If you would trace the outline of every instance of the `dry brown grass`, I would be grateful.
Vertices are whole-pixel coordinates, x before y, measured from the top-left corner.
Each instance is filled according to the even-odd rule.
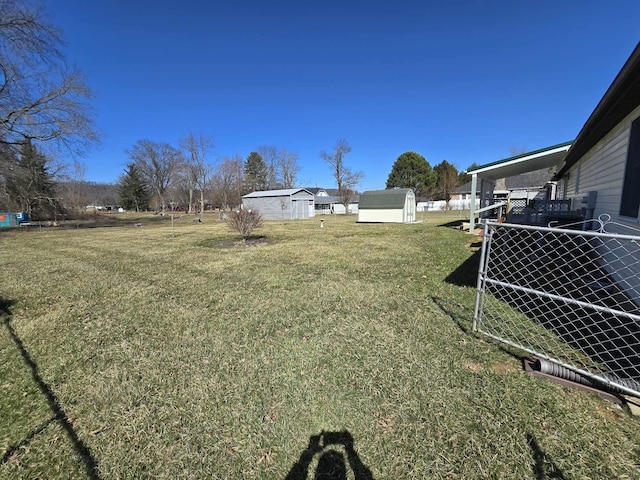
[[[175,219],[173,230],[168,220],[142,219],[143,227],[135,229],[130,220],[111,228],[66,230],[48,229],[0,233],[3,319],[0,342],[0,478],[84,478],[94,460],[96,478],[284,478],[321,432],[351,432],[358,457],[376,478],[575,478],[638,478],[640,431],[637,419],[621,414],[603,415],[603,400],[528,377],[512,366],[518,362],[495,345],[469,334],[475,289],[445,281],[471,254],[472,236],[438,225],[459,217],[433,214],[421,225],[356,225],[353,217],[326,217],[322,230],[318,220],[266,223],[260,233],[269,242],[257,248],[228,248],[233,238],[222,222],[207,216],[196,226],[187,218]],[[348,450],[342,443],[333,447],[346,459]],[[318,453],[311,455],[311,470],[318,465]]]

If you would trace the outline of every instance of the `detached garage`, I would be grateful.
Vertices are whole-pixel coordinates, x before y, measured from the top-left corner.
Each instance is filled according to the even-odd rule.
[[[358,222],[365,223],[407,223],[415,221],[416,204],[414,192],[410,189],[389,189],[387,190],[365,191],[360,196],[358,218]]]
[[[306,189],[284,189],[280,190],[260,191],[253,192],[242,197],[242,203],[244,209],[257,210],[265,220],[299,219],[314,217],[315,215],[314,195]]]

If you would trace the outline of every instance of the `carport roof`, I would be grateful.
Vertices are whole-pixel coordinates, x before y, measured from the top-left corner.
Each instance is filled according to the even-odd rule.
[[[480,177],[491,180],[495,180],[533,171],[556,166],[560,166],[573,142],[574,141],[570,141],[496,161],[491,163],[469,169],[467,173],[472,175],[476,174]]]

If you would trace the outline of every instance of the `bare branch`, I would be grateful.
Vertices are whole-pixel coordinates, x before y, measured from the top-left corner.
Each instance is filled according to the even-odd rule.
[[[139,140],[127,153],[156,195],[160,201],[162,212],[164,212],[166,206],[165,199],[165,194],[176,178],[177,171],[181,158],[180,152],[170,145],[166,143],[160,143],[151,141],[146,140]]]
[[[82,151],[85,147],[99,140],[93,126],[93,111],[89,103],[93,95],[79,72],[67,68],[60,50],[62,37],[58,29],[47,21],[42,11],[35,9],[26,3],[15,0],[0,0],[0,143],[8,145],[19,145],[29,140],[45,142],[74,151]]]
[[[196,188],[200,193],[200,211],[203,212],[205,207],[205,191],[211,180],[213,173],[213,165],[207,162],[214,147],[213,139],[200,134],[197,136],[190,132],[187,136],[180,141],[180,145],[184,161],[184,173],[187,186],[189,193],[189,213],[191,213],[193,200],[193,193]]]
[[[359,170],[355,172],[345,165],[344,160],[347,154],[351,152],[351,147],[345,139],[339,139],[336,144],[333,153],[328,153],[324,151],[320,152],[320,157],[331,167],[334,178],[337,184],[338,194],[341,199],[341,203],[345,206],[345,211],[348,211],[348,206],[351,202],[355,194],[354,189],[361,181],[365,174]]]

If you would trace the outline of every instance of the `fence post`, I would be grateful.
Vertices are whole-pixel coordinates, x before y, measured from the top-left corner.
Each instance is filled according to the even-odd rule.
[[[480,261],[478,269],[478,275],[476,293],[476,300],[474,309],[473,324],[472,330],[477,333],[477,327],[478,317],[481,310],[480,308],[480,304],[482,300],[482,294],[484,287],[485,261],[487,246],[490,238],[489,227],[489,222],[485,222],[484,226]]]

